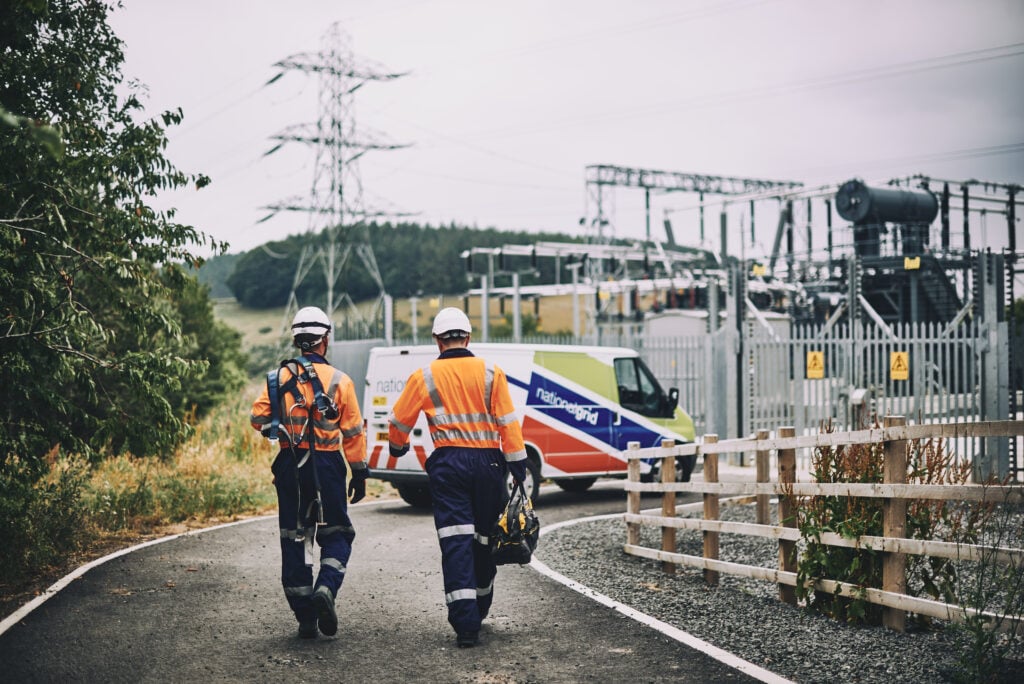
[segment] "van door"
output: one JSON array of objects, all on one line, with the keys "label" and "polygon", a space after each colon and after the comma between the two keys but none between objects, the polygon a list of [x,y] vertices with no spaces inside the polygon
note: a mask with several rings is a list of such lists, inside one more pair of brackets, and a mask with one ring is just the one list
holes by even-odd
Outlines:
[{"label": "van door", "polygon": [[[618,401],[622,408],[650,419],[666,418],[666,399],[663,391],[651,372],[638,356],[614,359],[614,365],[619,396]],[[630,441],[640,442],[641,448],[645,448],[659,445],[663,435],[635,422],[623,411],[613,423],[614,438],[617,450],[626,450]]]},{"label": "van door", "polygon": [[[606,473],[609,467],[614,413],[609,407],[572,389],[548,368],[537,368],[531,375],[528,396],[528,414],[524,424],[524,436],[538,444],[545,454],[545,464],[563,474]],[[580,361],[568,357],[584,355],[566,354],[548,354],[547,365],[554,365],[552,358],[562,357],[558,361]],[[561,368],[565,372],[577,369]]]}]

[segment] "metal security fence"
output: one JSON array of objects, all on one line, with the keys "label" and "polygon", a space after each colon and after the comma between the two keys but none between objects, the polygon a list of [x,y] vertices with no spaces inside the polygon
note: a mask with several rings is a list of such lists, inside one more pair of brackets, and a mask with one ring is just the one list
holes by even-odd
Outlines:
[{"label": "metal security fence", "polygon": [[[693,336],[641,338],[637,347],[643,359],[664,389],[675,388],[679,389],[679,406],[689,414],[693,420],[696,434],[704,434],[707,430],[710,415],[714,413],[712,388],[716,386],[714,379],[715,372],[712,361],[713,337],[709,335]],[[716,384],[721,388],[725,384]]]},{"label": "metal security fence", "polygon": [[[553,337],[523,338],[521,343],[588,344],[635,347],[665,389],[678,388],[680,406],[693,418],[696,434],[717,434],[724,438],[748,437],[780,425],[794,426],[797,435],[808,434],[826,422],[841,430],[854,430],[871,425],[875,415],[903,415],[916,424],[973,422],[1009,418],[1007,374],[1009,348],[1006,323],[988,324],[970,317],[951,323],[886,324],[871,320],[817,325],[766,326],[754,316],[738,329],[728,325],[703,335],[653,337],[631,330],[627,336],[617,327],[593,338]],[[948,447],[986,472],[1017,472],[1018,464],[1010,462],[1010,445],[1006,440],[991,438],[963,438],[950,441]]]},{"label": "metal security fence", "polygon": [[[835,429],[854,430],[871,425],[876,415],[904,415],[916,424],[971,422],[1007,418],[999,400],[1006,388],[985,371],[986,364],[997,368],[1005,363],[1006,343],[1000,339],[999,328],[968,320],[955,325],[933,323],[878,325],[870,322],[834,325],[792,325],[787,331],[748,322],[740,332],[728,327],[703,336],[644,338],[638,348],[663,386],[680,388],[680,405],[693,416],[697,434],[712,433],[730,437],[748,436],[783,425],[793,426],[798,435],[817,431],[822,424],[831,423]],[[1006,443],[981,438],[966,438],[949,443],[959,456],[973,460],[996,459],[987,468],[1005,461]]]},{"label": "metal security fence", "polygon": [[954,328],[936,323],[902,324],[884,327],[857,322],[828,328],[821,326],[792,326],[791,336],[784,339],[764,329],[751,329],[744,343],[746,367],[744,393],[747,399],[742,435],[784,424],[794,425],[799,435],[829,420],[849,429],[863,428],[873,415],[906,415],[917,423],[977,421],[982,414],[981,377],[982,347],[987,345],[977,324],[968,322]]}]

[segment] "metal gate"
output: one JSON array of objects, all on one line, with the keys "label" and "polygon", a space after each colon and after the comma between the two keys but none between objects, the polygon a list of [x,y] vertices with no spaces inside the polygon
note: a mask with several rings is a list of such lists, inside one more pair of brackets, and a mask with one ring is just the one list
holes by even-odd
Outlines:
[{"label": "metal gate", "polygon": [[[828,422],[840,429],[871,428],[876,417],[901,414],[914,423],[1002,420],[1009,417],[1007,374],[1009,348],[1006,323],[989,324],[970,318],[952,324],[930,323],[881,325],[865,321],[833,325],[792,325],[787,333],[760,324],[754,317],[737,330],[728,326],[708,335],[691,337],[642,338],[641,354],[664,387],[678,387],[681,405],[693,418],[697,434],[715,433],[724,437],[747,436],[784,425],[794,426],[798,434],[809,434]],[[1010,445],[1007,439],[973,439],[952,441],[948,447],[974,464],[977,478],[985,472],[1002,476],[1020,471],[1010,460]]]},{"label": "metal gate", "polygon": [[749,325],[744,343],[746,368],[743,393],[747,400],[741,435],[792,424],[799,435],[828,421],[843,429],[870,427],[872,416],[903,415],[917,423],[976,421],[984,415],[980,387],[983,339],[976,323],[965,323],[952,328],[940,323],[897,324],[884,329],[872,324],[858,322],[831,327],[794,324],[790,338],[783,339],[767,330]]}]

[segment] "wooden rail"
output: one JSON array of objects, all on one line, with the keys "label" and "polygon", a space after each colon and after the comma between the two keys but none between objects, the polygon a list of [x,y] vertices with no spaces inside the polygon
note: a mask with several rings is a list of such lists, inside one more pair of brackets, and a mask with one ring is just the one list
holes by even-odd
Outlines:
[{"label": "wooden rail", "polygon": [[[1020,616],[1002,616],[965,607],[906,595],[906,554],[954,559],[1024,565],[1024,549],[987,546],[905,538],[908,499],[1024,503],[1024,485],[937,485],[907,484],[906,441],[939,438],[976,437],[1014,437],[1024,435],[1024,421],[915,425],[903,425],[903,417],[887,417],[882,428],[796,437],[790,427],[780,427],[774,440],[761,430],[757,439],[718,440],[716,435],[706,435],[700,443],[677,445],[665,441],[660,447],[641,449],[635,441],[623,455],[628,459],[627,510],[624,517],[627,527],[626,553],[661,561],[666,571],[674,572],[676,564],[700,568],[707,583],[717,584],[720,572],[778,583],[780,600],[796,605],[796,544],[802,538],[791,509],[792,497],[827,496],[883,498],[883,535],[846,538],[834,533],[820,533],[814,541],[831,546],[872,549],[883,553],[882,588],[868,588],[821,578],[810,582],[815,590],[860,598],[883,606],[883,625],[900,632],[904,629],[906,611],[959,622],[978,614],[1008,629],[1020,621]],[[796,481],[796,449],[884,443],[884,483],[801,483]],[[724,562],[718,558],[721,533],[775,538],[779,544],[778,569]],[[754,451],[758,465],[756,482],[719,482],[718,455]],[[732,493],[757,504],[757,523],[737,523],[718,520],[720,495]],[[704,482],[675,483],[674,478],[675,457],[695,454],[704,458]],[[703,538],[703,557],[674,552],[676,529],[700,530]],[[680,492],[702,493],[703,519],[678,518],[674,495]],[[653,458],[662,459],[662,483],[640,483],[640,460]],[[662,550],[640,546],[640,528],[644,525],[662,527]],[[640,511],[641,492],[662,492],[661,516]],[[766,482],[769,450],[777,452],[778,472],[776,482]],[[777,495],[780,525],[768,524],[768,496]]]}]

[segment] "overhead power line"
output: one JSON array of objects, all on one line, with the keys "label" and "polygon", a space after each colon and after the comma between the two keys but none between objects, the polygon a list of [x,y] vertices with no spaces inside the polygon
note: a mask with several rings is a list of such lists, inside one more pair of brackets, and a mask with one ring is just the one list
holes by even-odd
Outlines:
[{"label": "overhead power line", "polygon": [[961,52],[888,65],[855,70],[830,76],[815,77],[760,87],[663,102],[641,107],[632,107],[601,113],[558,120],[532,126],[474,131],[471,135],[490,139],[555,131],[570,127],[690,110],[708,108],[803,91],[842,86],[1008,58],[1024,56],[1024,42]]}]

